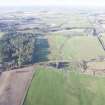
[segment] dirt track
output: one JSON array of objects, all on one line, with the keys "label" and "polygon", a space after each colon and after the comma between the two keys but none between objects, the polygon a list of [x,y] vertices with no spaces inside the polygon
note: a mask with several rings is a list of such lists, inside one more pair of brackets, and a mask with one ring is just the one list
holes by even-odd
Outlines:
[{"label": "dirt track", "polygon": [[29,67],[21,69],[11,71],[7,71],[3,73],[2,74],[0,77],[0,105],[20,105],[21,102],[23,98],[26,91],[27,87],[29,84],[29,83],[31,80],[34,73],[34,67],[32,66],[30,67]]}]

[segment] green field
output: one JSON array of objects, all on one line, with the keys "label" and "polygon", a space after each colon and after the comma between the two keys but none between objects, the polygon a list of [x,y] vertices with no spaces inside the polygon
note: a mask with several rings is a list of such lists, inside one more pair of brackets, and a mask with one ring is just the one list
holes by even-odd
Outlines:
[{"label": "green field", "polygon": [[[105,56],[105,53],[101,46],[96,37],[90,36],[79,36],[71,37],[69,38],[62,35],[58,35],[60,34],[56,35],[49,36],[49,44],[51,48],[51,52],[49,56],[50,59],[60,59],[60,55],[61,55],[63,59],[77,59],[75,60],[87,59],[85,60],[95,58],[99,56]],[[62,49],[61,50],[60,52],[60,47],[63,45]],[[63,44],[64,42],[64,46]]]},{"label": "green field", "polygon": [[53,13],[52,11],[51,15],[45,14],[47,15],[43,15],[42,13],[41,17],[42,16],[45,23],[49,24],[54,27],[55,26],[61,26],[61,28],[72,27],[91,27],[92,26],[89,21],[88,18],[82,15],[78,14],[73,11],[72,13],[67,13],[69,12],[65,13],[66,12],[62,13]]},{"label": "green field", "polygon": [[5,33],[4,32],[0,32],[0,39]]},{"label": "green field", "polygon": [[105,78],[99,77],[94,77],[86,75],[82,75],[78,73],[70,72],[65,72],[57,71],[53,69],[53,70],[50,68],[45,68],[41,67],[39,68],[38,68],[34,77],[30,88],[27,95],[26,99],[24,103],[24,105],[104,105],[105,103]]},{"label": "green field", "polygon": [[[61,71],[57,69],[49,67],[45,66],[47,67],[38,67],[36,70],[36,72],[31,85],[27,94],[26,98],[24,102],[24,105],[104,105],[105,101],[105,77],[97,76],[90,76],[85,74],[81,74],[76,71],[73,71],[73,68],[71,68],[72,70],[65,71]],[[81,60],[86,59],[86,60],[94,58],[96,58],[99,56],[105,56],[105,53],[96,37],[92,36],[81,36],[69,37],[60,33],[52,33],[54,34],[48,36],[48,38],[50,54],[48,54],[49,61],[50,60],[62,60],[60,59],[69,60]],[[105,62],[92,62],[94,63],[90,63],[89,66],[96,68],[104,68],[104,66]]]},{"label": "green field", "polygon": [[105,61],[101,61],[103,62],[91,62],[87,64],[89,68],[91,68],[101,70],[103,69],[104,71],[105,67]]}]

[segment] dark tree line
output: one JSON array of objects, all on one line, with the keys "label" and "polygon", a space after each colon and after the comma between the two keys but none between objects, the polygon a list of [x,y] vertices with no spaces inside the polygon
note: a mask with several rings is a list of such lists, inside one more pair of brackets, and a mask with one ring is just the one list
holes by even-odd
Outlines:
[{"label": "dark tree line", "polygon": [[10,33],[3,36],[0,41],[0,62],[5,65],[5,64],[9,65],[13,65],[15,67],[21,67],[23,65],[31,63],[32,59],[32,55],[34,48],[35,39],[35,35],[30,33],[18,33],[14,32],[16,33]]}]

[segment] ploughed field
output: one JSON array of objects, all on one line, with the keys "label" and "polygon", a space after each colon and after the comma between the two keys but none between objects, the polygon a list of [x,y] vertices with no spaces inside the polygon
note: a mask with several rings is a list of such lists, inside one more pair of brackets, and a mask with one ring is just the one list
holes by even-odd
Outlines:
[{"label": "ploughed field", "polygon": [[28,88],[33,76],[34,72],[33,68],[35,67],[31,66],[29,67],[18,69],[12,70],[3,72],[0,76],[0,105],[19,105],[23,103],[24,97],[26,93]]},{"label": "ploughed field", "polygon": [[69,72],[59,71],[58,70],[51,68],[39,67],[36,72],[31,85],[30,87],[24,103],[24,105],[104,105],[105,95],[105,78],[103,77],[97,77],[81,74],[80,74],[77,72],[73,72],[67,71]]}]

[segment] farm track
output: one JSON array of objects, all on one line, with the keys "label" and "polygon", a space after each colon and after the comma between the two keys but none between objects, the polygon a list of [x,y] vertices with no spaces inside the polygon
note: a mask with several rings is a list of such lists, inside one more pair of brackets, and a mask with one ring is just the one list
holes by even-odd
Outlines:
[{"label": "farm track", "polygon": [[33,66],[32,66],[24,68],[11,71],[9,71],[3,72],[1,76],[0,77],[0,105],[22,105],[23,102],[27,91],[31,81],[34,73],[34,69],[35,65]]}]

